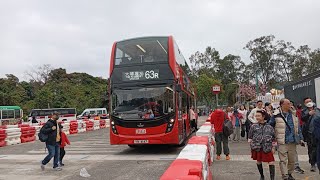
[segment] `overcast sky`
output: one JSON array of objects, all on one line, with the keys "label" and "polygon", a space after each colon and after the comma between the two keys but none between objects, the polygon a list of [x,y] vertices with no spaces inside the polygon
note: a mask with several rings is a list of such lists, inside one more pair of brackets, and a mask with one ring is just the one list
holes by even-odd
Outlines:
[{"label": "overcast sky", "polygon": [[296,46],[307,44],[312,48],[320,48],[320,0],[314,0],[112,0],[54,0],[0,0],[0,78],[8,74],[14,74],[23,80],[25,71],[43,64],[50,64],[56,68],[60,67],[66,68],[68,72],[84,72],[96,76],[108,77],[110,52],[113,42],[134,37],[158,35],[173,35],[187,60],[195,51],[203,51],[209,45],[217,49],[223,56],[229,54],[240,55],[245,62],[249,63],[248,52],[242,49],[248,41],[261,36],[272,34],[277,38],[292,42]]}]

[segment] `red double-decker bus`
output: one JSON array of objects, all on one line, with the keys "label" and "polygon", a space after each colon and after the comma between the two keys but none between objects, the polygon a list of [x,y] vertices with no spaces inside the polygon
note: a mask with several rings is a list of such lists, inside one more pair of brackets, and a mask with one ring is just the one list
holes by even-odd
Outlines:
[{"label": "red double-decker bus", "polygon": [[126,144],[132,147],[138,144],[172,144],[183,145],[188,137],[192,132],[190,121],[189,109],[196,106],[196,100],[195,91],[193,86],[183,69],[189,69],[189,67],[179,49],[172,36],[166,37],[145,37],[137,38],[115,42],[112,49],[110,64],[109,96],[110,128],[110,144]]}]

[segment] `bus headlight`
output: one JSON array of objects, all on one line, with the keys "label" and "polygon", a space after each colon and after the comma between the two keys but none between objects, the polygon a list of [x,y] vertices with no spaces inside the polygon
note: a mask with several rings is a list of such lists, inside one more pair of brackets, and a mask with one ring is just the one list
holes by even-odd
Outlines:
[{"label": "bus headlight", "polygon": [[172,131],[175,120],[176,119],[170,119],[167,126],[166,133],[168,133]]},{"label": "bus headlight", "polygon": [[118,134],[114,121],[111,121],[111,127],[112,131],[114,134]]}]

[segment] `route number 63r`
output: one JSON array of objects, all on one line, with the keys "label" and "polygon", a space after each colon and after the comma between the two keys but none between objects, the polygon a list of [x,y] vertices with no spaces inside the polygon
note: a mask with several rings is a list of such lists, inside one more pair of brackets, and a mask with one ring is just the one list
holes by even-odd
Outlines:
[{"label": "route number 63r", "polygon": [[152,70],[148,71],[145,71],[145,78],[148,79],[158,79],[159,77],[159,73],[157,73]]}]

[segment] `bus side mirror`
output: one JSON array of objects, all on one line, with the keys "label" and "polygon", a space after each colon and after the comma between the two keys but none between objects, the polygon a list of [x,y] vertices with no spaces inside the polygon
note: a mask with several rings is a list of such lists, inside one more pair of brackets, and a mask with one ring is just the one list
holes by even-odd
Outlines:
[{"label": "bus side mirror", "polygon": [[182,89],[181,84],[177,84],[176,86],[176,90],[177,92],[181,92]]}]

